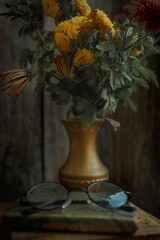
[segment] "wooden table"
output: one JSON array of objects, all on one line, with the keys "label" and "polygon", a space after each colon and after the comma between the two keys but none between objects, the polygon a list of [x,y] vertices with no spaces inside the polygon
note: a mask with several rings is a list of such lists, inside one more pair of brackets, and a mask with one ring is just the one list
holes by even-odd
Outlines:
[{"label": "wooden table", "polygon": [[[100,234],[75,233],[49,232],[16,232],[12,231],[11,236],[2,236],[3,232],[2,231],[2,227],[0,228],[1,232],[0,239],[3,240],[9,239],[16,240],[69,240],[123,240],[121,239],[130,240],[160,240],[160,220],[148,213],[144,211],[139,208],[136,209],[138,209],[135,213],[135,217],[137,226],[138,228],[135,234],[131,236],[124,236]],[[0,226],[2,222],[2,217],[4,212],[10,205],[10,203],[0,203]]]}]

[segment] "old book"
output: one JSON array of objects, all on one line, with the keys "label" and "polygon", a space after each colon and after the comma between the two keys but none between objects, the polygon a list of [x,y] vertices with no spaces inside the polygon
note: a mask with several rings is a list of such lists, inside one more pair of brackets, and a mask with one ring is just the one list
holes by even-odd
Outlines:
[{"label": "old book", "polygon": [[27,216],[25,216],[21,213],[25,210],[30,209],[30,206],[25,205],[15,202],[5,213],[3,217],[3,226],[11,229],[12,230],[38,230],[61,231],[86,232],[103,233],[112,233],[116,234],[125,233],[134,233],[137,228],[134,220],[134,216],[133,212],[119,209],[107,209],[87,202],[88,198],[85,193],[78,192],[74,192],[72,195],[73,202],[67,207],[63,209],[60,207],[56,209],[48,211],[43,211],[39,210]]}]

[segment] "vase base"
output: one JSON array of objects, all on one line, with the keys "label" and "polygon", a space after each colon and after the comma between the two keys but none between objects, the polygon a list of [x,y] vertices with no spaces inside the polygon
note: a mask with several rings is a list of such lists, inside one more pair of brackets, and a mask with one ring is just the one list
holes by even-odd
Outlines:
[{"label": "vase base", "polygon": [[88,187],[91,183],[98,181],[108,181],[109,179],[109,174],[105,176],[99,177],[92,179],[87,178],[85,179],[78,179],[72,178],[74,179],[67,177],[59,176],[60,182],[63,186],[65,186],[67,190],[70,190],[76,188],[84,188]]}]

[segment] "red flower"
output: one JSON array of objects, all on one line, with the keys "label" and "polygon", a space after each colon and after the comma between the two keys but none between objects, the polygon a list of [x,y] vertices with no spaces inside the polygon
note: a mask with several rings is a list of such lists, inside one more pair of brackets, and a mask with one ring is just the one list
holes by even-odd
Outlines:
[{"label": "red flower", "polygon": [[113,20],[122,23],[128,18],[130,18],[130,14],[134,15],[136,11],[136,7],[137,8],[135,5],[131,4],[126,4],[128,5],[124,5],[123,8],[123,13],[119,14],[118,14],[115,16],[114,16]]},{"label": "red flower", "polygon": [[125,13],[129,13],[134,15],[136,11],[136,6],[131,4],[128,4],[123,6],[123,10]]},{"label": "red flower", "polygon": [[149,30],[153,32],[159,32],[160,30],[160,0],[134,0],[130,2],[134,4],[137,6],[136,16],[139,17],[139,22],[146,22],[146,30]]}]

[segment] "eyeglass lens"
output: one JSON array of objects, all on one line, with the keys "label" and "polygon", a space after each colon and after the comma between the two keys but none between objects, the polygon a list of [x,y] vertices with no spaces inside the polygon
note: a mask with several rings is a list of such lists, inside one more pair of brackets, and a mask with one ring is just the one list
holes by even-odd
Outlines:
[{"label": "eyeglass lens", "polygon": [[116,185],[112,184],[108,182],[98,182],[91,184],[88,189],[88,194],[91,200],[99,205],[109,208],[118,208],[122,206],[127,202],[128,198],[128,197],[122,189]]},{"label": "eyeglass lens", "polygon": [[56,183],[43,183],[34,187],[28,192],[27,197],[28,200],[30,204],[34,207],[38,209],[41,209],[48,210],[56,208],[62,205],[66,200],[68,194],[66,189],[61,185]]},{"label": "eyeglass lens", "polygon": [[[27,199],[32,206],[38,209],[50,210],[58,207],[63,205],[65,202],[67,198],[68,194],[67,190],[62,185],[55,183],[43,183],[34,187],[29,191],[27,195]],[[101,206],[109,208],[118,208],[122,206],[127,202],[128,198],[128,197],[122,189],[116,185],[112,184],[108,182],[96,182],[92,184],[91,184],[88,189],[88,195],[91,201],[92,201]]]}]

